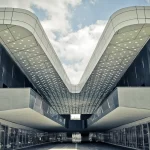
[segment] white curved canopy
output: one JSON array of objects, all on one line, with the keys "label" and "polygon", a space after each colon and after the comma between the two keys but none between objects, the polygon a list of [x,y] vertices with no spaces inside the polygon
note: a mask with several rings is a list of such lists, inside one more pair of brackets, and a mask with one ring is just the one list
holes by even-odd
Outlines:
[{"label": "white curved canopy", "polygon": [[10,54],[36,88],[40,91],[58,113],[63,114],[92,114],[99,106],[101,102],[109,92],[113,89],[128,67],[149,39],[150,35],[150,7],[131,7],[122,9],[114,13],[110,18],[100,39],[85,71],[78,85],[72,85],[63,68],[41,25],[37,17],[29,11],[20,9],[10,8],[0,8],[0,40],[2,44]]}]

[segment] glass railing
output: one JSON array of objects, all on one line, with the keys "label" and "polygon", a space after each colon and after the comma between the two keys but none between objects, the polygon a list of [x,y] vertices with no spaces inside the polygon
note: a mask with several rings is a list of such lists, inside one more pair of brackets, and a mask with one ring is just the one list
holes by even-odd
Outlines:
[{"label": "glass railing", "polygon": [[97,121],[110,112],[118,106],[118,96],[117,87],[103,102],[101,105],[89,119],[87,119],[87,125],[89,126],[91,125]]},{"label": "glass railing", "polygon": [[30,108],[31,108],[36,111],[45,116],[62,125],[65,126],[65,119],[56,112],[49,104],[47,104],[49,103],[44,100],[43,99],[41,96],[32,89],[31,88],[30,101]]},{"label": "glass railing", "polygon": [[40,132],[42,131],[27,129],[17,128],[17,125],[16,128],[8,126],[9,125],[2,124],[0,121],[0,150],[15,150],[19,149],[26,148],[33,146],[47,143],[60,142],[66,142],[67,140],[67,133],[60,132],[56,133]]},{"label": "glass railing", "polygon": [[126,127],[125,126],[121,128],[116,129],[103,133],[90,133],[89,135],[89,139],[90,141],[94,140],[98,142],[102,142],[109,143],[125,147],[130,148],[141,150],[149,150],[150,132],[150,121],[143,123],[140,122],[139,124],[134,124],[134,126]]}]

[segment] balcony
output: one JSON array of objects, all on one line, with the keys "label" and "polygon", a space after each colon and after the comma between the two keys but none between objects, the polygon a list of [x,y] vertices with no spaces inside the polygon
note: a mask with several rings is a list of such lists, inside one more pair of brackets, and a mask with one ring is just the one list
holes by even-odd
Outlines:
[{"label": "balcony", "polygon": [[94,131],[101,130],[103,131],[112,129],[117,127],[123,125],[145,118],[150,117],[150,99],[149,101],[150,93],[150,88],[148,87],[119,87],[114,90],[102,104],[96,112],[87,120],[88,128],[89,129]]},{"label": "balcony", "polygon": [[49,131],[52,130],[59,130],[57,131],[64,129],[65,125],[65,119],[58,114],[54,109],[35,92],[32,89],[28,88],[9,88],[5,89],[0,89],[0,118],[5,120],[19,124],[33,128]]}]

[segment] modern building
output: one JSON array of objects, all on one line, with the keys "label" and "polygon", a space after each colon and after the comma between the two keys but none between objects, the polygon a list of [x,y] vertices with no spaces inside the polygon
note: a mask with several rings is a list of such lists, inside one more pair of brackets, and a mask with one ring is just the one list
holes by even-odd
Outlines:
[{"label": "modern building", "polygon": [[0,149],[18,149],[48,142],[102,142],[138,149],[150,150],[150,39],[150,7],[128,7],[120,10],[114,13],[110,18],[92,56],[84,73],[78,85],[72,85],[42,27],[37,17],[27,10],[12,8],[1,8],[0,13],[0,104]]}]

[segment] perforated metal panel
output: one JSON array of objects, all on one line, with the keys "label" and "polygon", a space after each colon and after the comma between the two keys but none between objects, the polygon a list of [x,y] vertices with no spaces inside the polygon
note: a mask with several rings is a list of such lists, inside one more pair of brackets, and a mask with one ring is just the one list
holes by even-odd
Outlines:
[{"label": "perforated metal panel", "polygon": [[[61,64],[39,22],[36,16],[29,12],[18,9],[4,9],[0,11],[0,19],[4,20],[0,24],[0,40],[2,44],[7,50],[33,84],[43,96],[58,113],[63,114],[92,114],[100,105],[103,99],[111,92],[134,59],[149,39],[150,35],[150,20],[146,16],[150,9],[150,7],[131,7],[118,11],[112,15],[101,37],[79,84],[75,86],[71,84]],[[4,12],[12,12],[12,17],[10,20],[3,15]],[[139,15],[144,13],[145,11],[145,15]],[[27,19],[27,23],[23,21]]]}]

